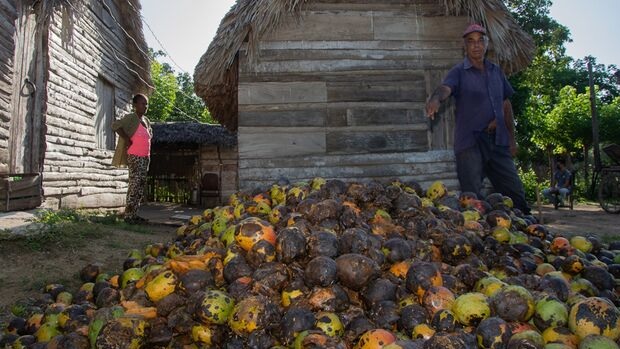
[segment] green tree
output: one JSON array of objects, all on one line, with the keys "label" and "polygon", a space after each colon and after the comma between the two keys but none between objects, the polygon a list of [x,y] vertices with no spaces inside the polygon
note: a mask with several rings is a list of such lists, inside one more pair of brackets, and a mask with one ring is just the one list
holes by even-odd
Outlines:
[{"label": "green tree", "polygon": [[[547,123],[547,114],[552,110],[557,99],[557,91],[574,80],[574,73],[570,66],[571,58],[566,56],[564,44],[570,41],[570,33],[568,29],[550,17],[551,0],[505,0],[506,5],[518,23],[533,39],[536,46],[536,51],[534,59],[528,68],[510,78],[511,83],[515,89],[515,94],[512,99],[517,125],[517,140],[520,148],[519,159],[523,165],[533,162],[541,163],[546,162],[546,149],[541,147],[540,137],[553,136],[549,130],[542,129]],[[530,136],[537,134],[537,140]]]},{"label": "green tree", "polygon": [[192,77],[189,73],[179,73],[176,77],[177,83],[179,88],[176,92],[176,100],[173,113],[169,121],[197,121],[216,124],[217,123],[211,116],[202,99],[195,95]]},{"label": "green tree", "polygon": [[149,117],[156,121],[196,121],[216,124],[217,123],[211,116],[203,101],[195,94],[191,75],[185,72],[175,75],[174,69],[167,63],[160,62],[159,59],[166,57],[165,53],[161,51],[155,51],[149,49],[151,57],[151,75],[155,90],[151,97],[149,109]]},{"label": "green tree", "polygon": [[604,143],[620,143],[620,97],[616,97],[609,103],[601,105],[599,109],[600,123],[600,141]]},{"label": "green tree", "polygon": [[579,94],[574,86],[566,86],[559,91],[557,102],[551,111],[545,115],[542,125],[533,132],[532,139],[540,149],[551,149],[553,153],[559,154],[570,153],[575,153],[591,145],[592,139],[590,110],[589,91]]},{"label": "green tree", "polygon": [[154,87],[154,91],[151,95],[149,102],[149,109],[148,114],[150,119],[154,121],[167,121],[170,117],[175,105],[176,99],[176,92],[179,87],[175,77],[169,66],[165,65],[154,59],[151,60],[151,77]]},{"label": "green tree", "polygon": [[581,59],[576,60],[572,66],[574,70],[574,79],[572,85],[577,87],[578,92],[583,92],[589,85],[589,75],[587,65],[588,60],[592,63],[593,73],[592,73],[594,85],[598,86],[598,89],[597,93],[604,103],[611,103],[615,97],[620,96],[620,91],[615,74],[619,71],[615,65],[606,66],[603,64],[596,64],[596,57],[588,56]]}]

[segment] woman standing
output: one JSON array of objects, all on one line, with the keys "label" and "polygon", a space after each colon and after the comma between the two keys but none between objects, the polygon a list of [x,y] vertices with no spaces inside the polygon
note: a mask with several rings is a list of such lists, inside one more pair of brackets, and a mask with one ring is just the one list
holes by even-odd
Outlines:
[{"label": "woman standing", "polygon": [[113,122],[112,129],[120,136],[113,159],[112,165],[117,167],[128,166],[129,178],[125,212],[125,222],[133,224],[146,222],[146,219],[138,216],[137,213],[143,198],[146,184],[150,160],[150,150],[152,134],[152,130],[150,122],[145,115],[148,108],[148,98],[142,94],[137,94],[132,98],[134,112],[125,116],[121,119]]}]

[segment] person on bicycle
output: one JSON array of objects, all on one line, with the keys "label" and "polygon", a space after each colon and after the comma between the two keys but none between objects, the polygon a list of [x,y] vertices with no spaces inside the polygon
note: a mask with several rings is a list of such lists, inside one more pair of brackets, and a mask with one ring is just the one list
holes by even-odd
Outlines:
[{"label": "person on bicycle", "polygon": [[[564,201],[567,196],[572,190],[571,185],[571,178],[572,174],[566,167],[565,161],[562,159],[558,159],[556,162],[556,170],[554,174],[553,183],[552,187],[544,189],[542,192],[543,196],[549,200],[552,204],[562,206],[564,205]],[[556,202],[557,199],[560,202]]]}]

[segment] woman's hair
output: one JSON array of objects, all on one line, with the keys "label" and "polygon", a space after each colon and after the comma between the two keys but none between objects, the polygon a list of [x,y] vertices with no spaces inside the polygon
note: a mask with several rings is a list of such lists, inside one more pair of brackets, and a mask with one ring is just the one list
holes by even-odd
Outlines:
[{"label": "woman's hair", "polygon": [[148,101],[148,97],[146,95],[139,93],[140,94],[135,94],[132,99],[132,103],[134,104],[137,103],[140,98],[143,98],[147,103]]}]

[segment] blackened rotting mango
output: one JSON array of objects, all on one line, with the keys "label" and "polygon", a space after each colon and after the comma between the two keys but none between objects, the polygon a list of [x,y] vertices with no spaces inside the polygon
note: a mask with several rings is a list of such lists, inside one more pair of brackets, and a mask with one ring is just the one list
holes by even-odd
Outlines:
[{"label": "blackened rotting mango", "polygon": [[615,287],[616,283],[614,277],[606,270],[602,267],[594,265],[586,266],[583,271],[582,277],[588,280],[595,286],[600,290],[611,290]]},{"label": "blackened rotting mango", "polygon": [[454,315],[449,309],[443,309],[438,311],[433,315],[431,319],[430,324],[436,331],[441,332],[450,332],[454,331],[458,323]]},{"label": "blackened rotting mango", "polygon": [[348,321],[345,325],[345,333],[344,337],[346,341],[352,343],[356,342],[359,337],[364,333],[375,328],[375,326],[365,315],[361,314]]},{"label": "blackened rotting mango", "polygon": [[385,242],[382,249],[386,256],[388,262],[392,263],[392,264],[412,257],[412,250],[410,245],[405,239],[399,238],[393,238],[386,241]]},{"label": "blackened rotting mango", "polygon": [[421,298],[428,289],[432,286],[441,286],[443,281],[439,268],[436,263],[417,261],[410,266],[406,276],[406,279],[405,283],[408,290]]},{"label": "blackened rotting mango", "polygon": [[281,230],[278,233],[276,248],[277,257],[279,261],[287,264],[305,256],[306,252],[306,240],[301,230],[296,227],[289,227]]},{"label": "blackened rotting mango", "polygon": [[271,263],[266,263],[257,268],[252,275],[252,279],[263,286],[273,290],[279,292],[289,283],[290,273],[286,265],[276,262],[269,262]]},{"label": "blackened rotting mango", "polygon": [[305,330],[313,329],[316,321],[315,314],[311,311],[305,308],[297,307],[292,307],[286,311],[280,322],[280,331],[285,344],[291,344],[297,334]]},{"label": "blackened rotting mango", "polygon": [[100,290],[96,298],[95,303],[98,308],[109,307],[117,304],[120,298],[120,293],[115,288],[107,287]]},{"label": "blackened rotting mango", "polygon": [[186,298],[177,293],[173,293],[161,299],[156,305],[157,307],[157,314],[163,317],[167,317],[172,311],[185,305]]},{"label": "blackened rotting mango", "polygon": [[325,194],[321,196],[324,196],[333,199],[339,198],[342,195],[346,193],[348,185],[341,180],[333,179],[335,180],[329,180],[322,186],[321,190]]},{"label": "blackened rotting mango", "polygon": [[399,330],[405,333],[412,333],[414,327],[420,324],[425,323],[430,320],[429,315],[426,309],[420,305],[416,304],[412,304],[405,307],[401,309],[400,314],[400,318],[397,323]]},{"label": "blackened rotting mango", "polygon": [[318,287],[315,287],[310,294],[307,299],[308,304],[316,311],[328,311],[332,312],[336,311],[339,312],[345,311],[350,305],[349,297],[347,293],[342,287],[337,284],[330,285],[332,286],[322,288]]},{"label": "blackened rotting mango", "polygon": [[361,289],[368,283],[380,275],[380,269],[378,264],[370,258],[359,254],[345,254],[340,256],[336,259],[337,267],[337,274],[341,284],[356,291]]},{"label": "blackened rotting mango", "polygon": [[373,241],[369,233],[365,229],[359,228],[351,228],[345,230],[341,235],[339,239],[339,244],[340,252],[344,254],[351,253],[363,254],[370,249],[373,245]]},{"label": "blackened rotting mango", "polygon": [[251,267],[257,268],[263,264],[271,262],[276,259],[276,248],[273,244],[268,241],[264,240],[260,240],[253,245],[250,251],[246,252],[246,260]]},{"label": "blackened rotting mango", "polygon": [[252,276],[253,270],[248,264],[243,256],[238,256],[231,259],[224,267],[224,277],[227,282],[231,283],[241,277],[246,276]]},{"label": "blackened rotting mango", "polygon": [[498,349],[505,348],[512,334],[511,328],[506,321],[498,317],[490,317],[481,321],[476,330],[476,335],[481,346],[485,348]]},{"label": "blackened rotting mango", "polygon": [[327,219],[335,219],[339,218],[343,208],[342,204],[339,200],[331,199],[327,199],[316,203],[312,205],[308,214],[309,220],[315,224]]},{"label": "blackened rotting mango", "polygon": [[362,293],[362,298],[367,307],[371,308],[375,304],[381,301],[389,300],[390,301],[396,301],[396,293],[397,285],[391,281],[387,279],[382,278],[378,278],[371,282],[367,286]]},{"label": "blackened rotting mango", "polygon": [[309,288],[317,286],[325,287],[330,285],[337,280],[337,265],[335,260],[327,256],[319,256],[314,258],[307,263],[304,273],[304,281]]},{"label": "blackened rotting mango", "polygon": [[560,276],[551,274],[545,274],[540,281],[538,290],[554,296],[561,300],[561,301],[566,302],[571,292],[570,287],[568,283],[565,279]]},{"label": "blackened rotting mango", "polygon": [[394,206],[398,212],[406,211],[408,209],[413,207],[416,208],[421,206],[421,199],[417,195],[405,192],[400,192],[393,202]]},{"label": "blackened rotting mango", "polygon": [[385,300],[374,303],[372,307],[369,314],[371,319],[375,325],[379,328],[393,328],[397,323],[400,317],[399,312],[399,308],[396,302],[389,300]]},{"label": "blackened rotting mango", "polygon": [[437,332],[425,343],[424,348],[427,349],[435,348],[448,349],[477,349],[476,339],[474,335],[470,333],[462,332]]},{"label": "blackened rotting mango", "polygon": [[307,241],[308,256],[311,258],[318,256],[325,256],[333,258],[338,256],[338,237],[334,234],[330,232],[322,231],[317,231],[312,234]]},{"label": "blackened rotting mango", "polygon": [[200,290],[203,290],[208,287],[214,286],[214,279],[211,273],[207,271],[199,269],[191,269],[184,274],[179,277],[178,287],[180,291],[187,295],[192,294]]},{"label": "blackened rotting mango", "polygon": [[471,244],[469,240],[463,235],[459,234],[451,234],[447,236],[444,242],[441,246],[442,258],[445,262],[455,265],[466,258],[471,254],[473,249]]},{"label": "blackened rotting mango", "polygon": [[165,347],[169,344],[172,339],[174,334],[171,328],[168,327],[166,319],[162,317],[159,317],[149,322],[150,323],[146,345],[150,347]]}]

